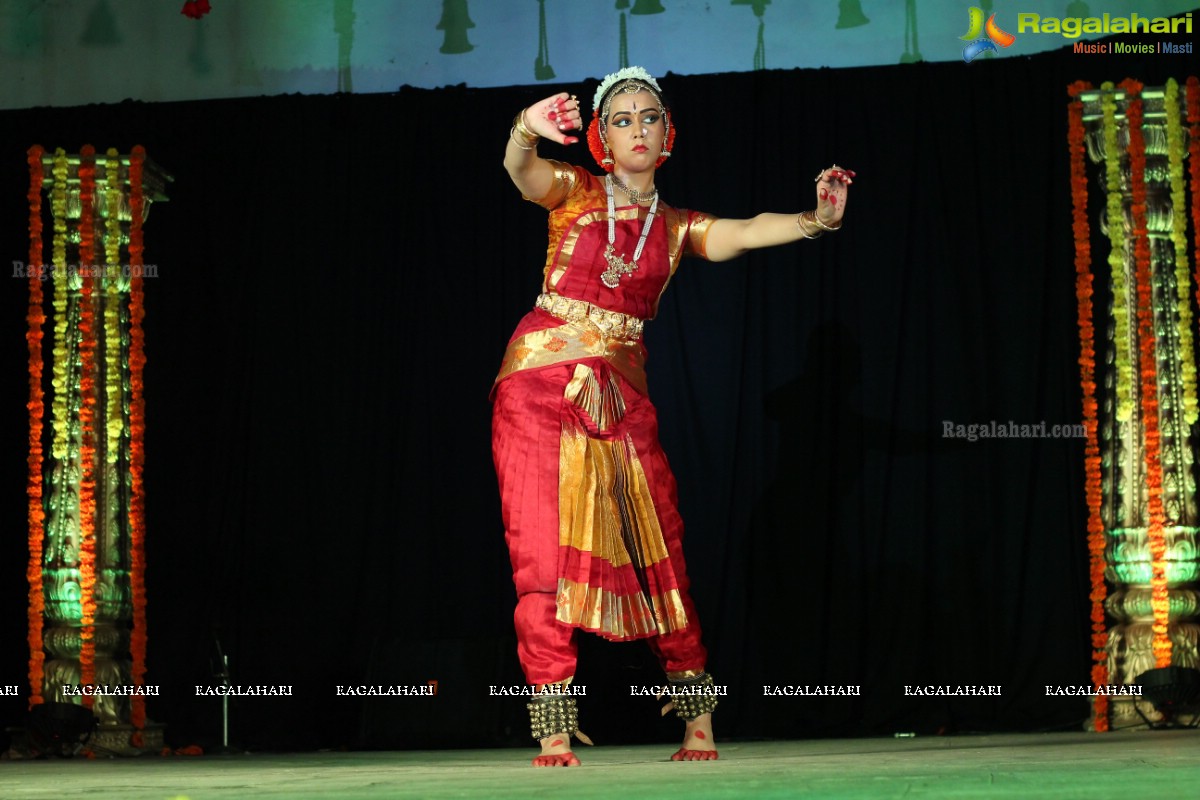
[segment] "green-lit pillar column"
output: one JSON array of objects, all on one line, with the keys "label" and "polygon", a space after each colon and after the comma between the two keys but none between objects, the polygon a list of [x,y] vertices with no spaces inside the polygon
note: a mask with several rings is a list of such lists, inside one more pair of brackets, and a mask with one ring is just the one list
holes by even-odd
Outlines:
[{"label": "green-lit pillar column", "polygon": [[[1099,203],[1099,229],[1115,243],[1108,265],[1110,301],[1106,317],[1096,319],[1097,334],[1104,334],[1105,363],[1099,436],[1102,461],[1103,502],[1101,511],[1106,533],[1106,576],[1111,588],[1104,606],[1111,618],[1107,645],[1109,683],[1134,685],[1141,674],[1156,668],[1152,579],[1155,561],[1151,539],[1144,409],[1139,367],[1137,255],[1139,243],[1134,230],[1129,124],[1126,116],[1129,100],[1120,88],[1082,93],[1089,156],[1099,169],[1100,196],[1110,198],[1109,210]],[[1167,116],[1163,88],[1146,88],[1142,90],[1146,233],[1150,264],[1157,399],[1158,454],[1162,476],[1163,534],[1169,610],[1167,636],[1171,644],[1171,666],[1194,668],[1200,666],[1198,650],[1200,594],[1197,590],[1200,567],[1196,549],[1198,512],[1190,403],[1195,404],[1195,355],[1185,338],[1195,338],[1195,323],[1179,303],[1190,303],[1190,282],[1180,283],[1173,230],[1179,225],[1171,195]],[[1141,726],[1162,718],[1149,702],[1124,695],[1110,698],[1110,724],[1113,730]],[[1116,136],[1104,136],[1105,94],[1116,106],[1110,122]],[[1128,375],[1122,380],[1120,364],[1124,364]]]}]

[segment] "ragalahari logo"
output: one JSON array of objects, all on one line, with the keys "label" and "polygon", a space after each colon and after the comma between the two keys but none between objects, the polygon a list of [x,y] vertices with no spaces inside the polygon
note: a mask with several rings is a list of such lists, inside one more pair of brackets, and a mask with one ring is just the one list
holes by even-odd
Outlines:
[{"label": "ragalahari logo", "polygon": [[998,52],[998,46],[1008,48],[1015,40],[1015,36],[1004,31],[995,24],[995,13],[988,17],[985,25],[984,18],[984,11],[977,7],[970,7],[969,12],[969,29],[960,39],[968,42],[963,51],[964,62],[968,63],[985,51]]}]

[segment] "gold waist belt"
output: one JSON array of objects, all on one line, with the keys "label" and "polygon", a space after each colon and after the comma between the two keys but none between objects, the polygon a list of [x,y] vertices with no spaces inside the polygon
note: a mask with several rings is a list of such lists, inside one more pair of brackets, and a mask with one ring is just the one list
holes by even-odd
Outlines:
[{"label": "gold waist belt", "polygon": [[630,340],[636,340],[641,337],[645,321],[631,315],[605,309],[582,300],[573,299],[554,294],[543,293],[538,296],[535,307],[569,323],[580,324],[589,321],[606,337]]}]

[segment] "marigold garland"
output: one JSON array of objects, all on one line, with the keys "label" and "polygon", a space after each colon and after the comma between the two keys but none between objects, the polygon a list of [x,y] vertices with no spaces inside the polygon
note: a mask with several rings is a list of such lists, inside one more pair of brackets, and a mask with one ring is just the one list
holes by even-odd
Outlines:
[{"label": "marigold garland", "polygon": [[1125,217],[1123,207],[1119,150],[1117,143],[1116,102],[1113,92],[1114,86],[1110,81],[1101,85],[1102,129],[1105,155],[1107,202],[1107,232],[1110,243],[1109,261],[1113,299],[1114,335],[1114,354],[1116,377],[1116,416],[1119,421],[1128,422],[1132,417],[1134,399],[1130,345],[1129,316],[1125,266]]},{"label": "marigold garland", "polygon": [[[1085,485],[1088,510],[1088,537],[1093,663],[1091,678],[1096,687],[1108,684],[1107,657],[1107,630],[1104,603],[1107,591],[1105,580],[1105,532],[1100,510],[1102,502],[1101,460],[1098,442],[1098,408],[1095,373],[1095,339],[1093,317],[1093,277],[1091,271],[1090,230],[1087,215],[1088,186],[1085,164],[1085,135],[1082,103],[1077,99],[1080,92],[1092,89],[1089,83],[1077,82],[1068,88],[1073,101],[1068,106],[1069,126],[1068,130],[1073,208],[1073,229],[1075,248],[1076,288],[1079,331],[1083,421],[1086,434],[1085,451]],[[1108,696],[1100,695],[1094,699],[1094,725],[1097,732],[1108,731]]]},{"label": "marigold garland", "polygon": [[52,349],[52,422],[53,434],[51,453],[57,463],[66,463],[69,459],[71,444],[71,423],[68,401],[70,381],[72,343],[68,333],[69,300],[67,271],[67,185],[68,165],[65,151],[59,147],[55,153],[52,171],[51,207],[53,220],[52,263],[54,321],[54,337]]},{"label": "marigold garland", "polygon": [[114,466],[119,460],[121,438],[124,428],[124,415],[121,399],[122,378],[121,374],[120,293],[119,281],[120,263],[121,225],[119,211],[122,194],[119,153],[115,148],[109,148],[105,165],[106,188],[105,201],[107,215],[104,241],[105,249],[105,262],[103,275],[105,292],[104,303],[106,426],[106,463]]},{"label": "marigold garland", "polygon": [[[53,259],[55,336],[53,384],[55,388],[55,455],[61,464],[79,467],[78,528],[73,545],[77,548],[80,598],[80,684],[96,683],[97,482],[103,473],[97,449],[103,444],[109,465],[117,462],[125,452],[130,468],[130,498],[128,504],[130,583],[133,614],[131,637],[132,678],[135,685],[144,685],[146,650],[144,467],[144,317],[142,220],[145,208],[143,177],[145,154],[141,146],[134,149],[128,170],[130,219],[129,385],[122,384],[122,311],[121,238],[122,172],[118,151],[110,148],[99,166],[92,146],[81,148],[79,164],[79,269],[68,266],[68,159],[62,148],[55,152],[50,198],[54,224]],[[45,176],[43,149],[30,149],[30,302],[28,343],[30,352],[29,560],[29,625],[31,705],[41,702],[44,679],[44,594],[41,569],[46,517],[43,506],[42,395],[41,325],[45,323],[40,264],[42,257],[41,191]],[[130,719],[139,732],[146,724],[144,697],[133,697]],[[106,419],[98,419],[99,357],[104,359]],[[77,390],[80,398],[76,419],[72,417],[72,398]],[[104,202],[107,220],[99,220],[97,199]],[[129,391],[129,417],[124,416],[123,392]],[[103,167],[105,185],[97,187],[97,167]],[[105,425],[106,441],[98,441],[98,425]],[[71,507],[63,511],[63,524],[70,526]],[[97,336],[103,332],[105,351],[101,354]],[[74,290],[80,292],[74,306],[69,299]],[[85,706],[94,705],[91,696],[84,696]]]},{"label": "marigold garland", "polygon": [[1187,119],[1189,126],[1189,169],[1191,201],[1192,228],[1194,239],[1193,261],[1194,265],[1197,303],[1200,303],[1200,81],[1196,76],[1188,77],[1186,91]]},{"label": "marigold garland", "polygon": [[[95,280],[92,267],[95,263],[95,150],[87,144],[81,150],[78,171],[80,187],[80,245],[79,249],[81,286],[79,302],[80,360],[80,425],[81,429],[79,506],[79,574],[81,617],[80,683],[86,685],[95,683],[95,639],[96,527],[95,386],[96,362]],[[92,697],[84,695],[84,705],[92,706]]]},{"label": "marigold garland", "polygon": [[[131,636],[132,680],[135,685],[143,685],[146,668],[146,596],[144,579],[145,567],[145,509],[143,475],[144,462],[145,409],[143,393],[143,377],[145,364],[143,320],[144,316],[143,267],[143,236],[142,225],[144,209],[143,171],[145,156],[144,148],[136,145],[131,152],[129,168],[130,202],[129,262],[131,277],[129,296],[130,335],[129,358],[130,390],[129,441],[131,489],[128,513],[130,537],[130,580],[133,615]],[[133,696],[131,711],[131,722],[139,731],[144,727],[146,718],[144,700],[142,696]]]},{"label": "marigold garland", "polygon": [[1172,207],[1171,237],[1174,251],[1177,307],[1179,318],[1179,330],[1183,415],[1188,425],[1194,425],[1200,417],[1200,405],[1197,400],[1197,371],[1193,347],[1190,272],[1186,235],[1186,199],[1183,175],[1183,134],[1178,83],[1171,77],[1165,87],[1165,108],[1167,127],[1168,169]]},{"label": "marigold garland", "polygon": [[43,553],[45,515],[43,504],[43,449],[42,444],[44,408],[42,339],[45,319],[41,278],[43,225],[42,220],[43,148],[36,145],[28,150],[30,180],[28,193],[29,209],[29,299],[27,317],[27,332],[29,387],[29,445],[27,490],[28,506],[27,514],[29,558],[27,569],[27,580],[29,585],[28,624],[30,707],[43,702],[44,660],[43,627],[44,622]]},{"label": "marigold garland", "polygon": [[1165,514],[1162,496],[1161,439],[1159,424],[1157,365],[1150,248],[1147,227],[1145,152],[1143,118],[1142,83],[1128,78],[1121,85],[1127,95],[1126,117],[1129,131],[1130,185],[1132,199],[1133,235],[1138,297],[1138,333],[1140,356],[1141,404],[1149,519],[1148,534],[1152,562],[1151,603],[1154,616],[1152,646],[1158,668],[1170,666],[1171,644],[1168,634],[1169,601],[1165,565]]}]

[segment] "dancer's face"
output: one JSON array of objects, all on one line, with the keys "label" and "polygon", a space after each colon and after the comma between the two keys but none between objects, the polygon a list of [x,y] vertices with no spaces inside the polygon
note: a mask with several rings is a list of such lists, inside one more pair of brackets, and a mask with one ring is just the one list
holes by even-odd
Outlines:
[{"label": "dancer's face", "polygon": [[635,93],[620,92],[611,101],[606,122],[606,137],[615,163],[629,172],[640,172],[653,168],[662,152],[666,126],[657,99],[650,92],[643,90]]}]

